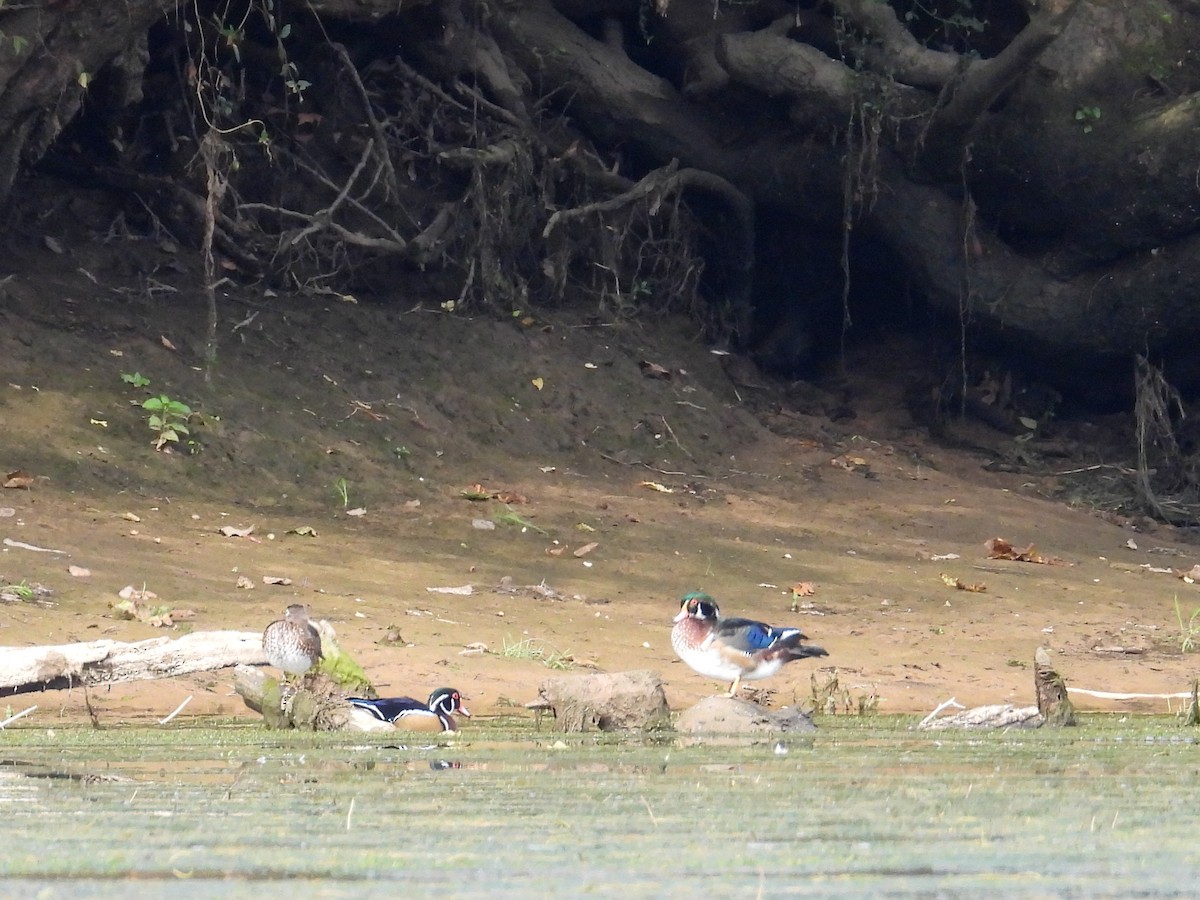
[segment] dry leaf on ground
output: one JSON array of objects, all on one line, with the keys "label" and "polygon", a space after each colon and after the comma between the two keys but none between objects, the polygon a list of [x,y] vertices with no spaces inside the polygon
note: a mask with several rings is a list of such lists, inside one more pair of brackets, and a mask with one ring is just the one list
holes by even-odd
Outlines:
[{"label": "dry leaf on ground", "polygon": [[494,492],[486,488],[481,483],[474,483],[468,488],[460,491],[460,496],[471,501],[478,502],[490,500],[494,496]]},{"label": "dry leaf on ground", "polygon": [[36,477],[22,470],[16,470],[11,472],[7,473],[2,483],[2,488],[29,490]]},{"label": "dry leaf on ground", "polygon": [[672,376],[671,372],[664,367],[651,361],[644,360],[639,362],[639,367],[645,377],[665,380],[669,380]]},{"label": "dry leaf on ground", "polygon": [[170,627],[180,620],[189,619],[195,617],[195,611],[188,609],[174,609],[169,606],[154,603],[158,598],[154,592],[144,589],[137,589],[130,585],[119,591],[119,598],[109,604],[119,618],[137,620],[154,627]]},{"label": "dry leaf on ground", "polygon": [[1005,538],[995,537],[985,542],[989,557],[993,559],[1002,559],[1048,565],[1068,565],[1065,561],[1058,557],[1050,557],[1044,556],[1031,544],[1023,550],[1016,550]]},{"label": "dry leaf on ground", "polygon": [[977,593],[982,593],[987,591],[986,584],[980,583],[967,583],[956,577],[942,572],[940,576],[942,582],[948,586],[960,590]]},{"label": "dry leaf on ground", "polygon": [[841,455],[830,460],[831,465],[844,469],[850,472],[859,472],[870,473],[870,463],[865,458],[857,456]]},{"label": "dry leaf on ground", "polygon": [[506,489],[492,490],[479,483],[474,483],[468,488],[460,491],[460,496],[471,501],[480,502],[494,499],[506,504],[524,504],[530,502],[526,496],[514,490]]},{"label": "dry leaf on ground", "polygon": [[1191,569],[1186,571],[1178,570],[1171,570],[1175,575],[1186,583],[1191,584],[1200,582],[1200,564],[1196,564]]},{"label": "dry leaf on ground", "polygon": [[674,493],[674,489],[668,487],[660,483],[652,481],[642,481],[639,485],[657,492],[665,493],[669,494]]}]

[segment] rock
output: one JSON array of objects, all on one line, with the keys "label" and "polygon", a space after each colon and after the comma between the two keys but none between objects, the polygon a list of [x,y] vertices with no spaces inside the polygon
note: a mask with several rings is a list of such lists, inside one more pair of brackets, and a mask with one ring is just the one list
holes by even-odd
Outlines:
[{"label": "rock", "polygon": [[582,732],[597,728],[604,731],[670,730],[670,715],[661,679],[655,672],[639,670],[608,674],[558,676],[545,680],[539,688],[539,700],[528,705],[533,708],[550,709],[555,717],[558,730],[565,732]]},{"label": "rock", "polygon": [[714,696],[702,700],[679,715],[675,725],[678,731],[692,734],[749,736],[756,743],[768,740],[775,740],[782,734],[815,732],[816,728],[809,715],[793,707],[772,711],[742,699]]}]

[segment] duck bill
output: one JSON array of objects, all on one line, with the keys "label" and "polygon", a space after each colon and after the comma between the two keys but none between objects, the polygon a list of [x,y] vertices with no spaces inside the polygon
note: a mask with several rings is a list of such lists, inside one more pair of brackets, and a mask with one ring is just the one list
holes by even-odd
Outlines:
[{"label": "duck bill", "polygon": [[472,715],[468,709],[464,706],[460,705],[456,712],[457,714],[470,719]]},{"label": "duck bill", "polygon": [[688,613],[686,607],[680,609],[679,613],[674,617],[673,622],[677,623],[682,621],[688,617]]}]

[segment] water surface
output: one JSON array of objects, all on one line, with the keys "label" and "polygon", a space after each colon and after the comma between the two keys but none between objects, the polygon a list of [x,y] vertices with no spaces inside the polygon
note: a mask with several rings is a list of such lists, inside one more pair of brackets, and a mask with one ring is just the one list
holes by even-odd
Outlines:
[{"label": "water surface", "polygon": [[281,896],[508,896],[741,897],[774,896],[1166,896],[1193,892],[1199,750],[1194,734],[1169,720],[1114,720],[1093,716],[1079,729],[945,734],[910,731],[908,719],[825,720],[815,738],[782,746],[683,747],[664,742],[474,726],[459,740],[436,747],[379,736],[281,734],[247,726],[108,730],[13,728],[0,734],[0,893],[9,896]]}]

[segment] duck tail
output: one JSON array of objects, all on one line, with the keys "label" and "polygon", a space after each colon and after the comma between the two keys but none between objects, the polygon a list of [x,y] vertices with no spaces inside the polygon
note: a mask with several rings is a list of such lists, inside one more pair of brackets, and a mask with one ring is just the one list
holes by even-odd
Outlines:
[{"label": "duck tail", "polygon": [[789,660],[796,660],[814,657],[825,657],[830,655],[824,648],[819,646],[810,644],[798,644],[788,649]]}]

